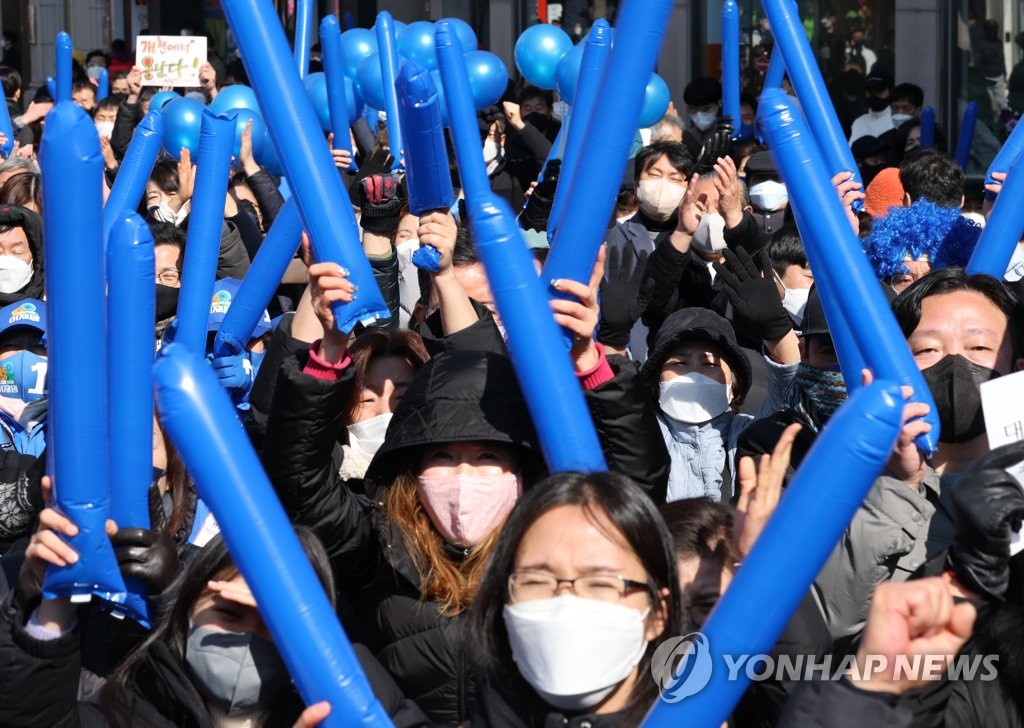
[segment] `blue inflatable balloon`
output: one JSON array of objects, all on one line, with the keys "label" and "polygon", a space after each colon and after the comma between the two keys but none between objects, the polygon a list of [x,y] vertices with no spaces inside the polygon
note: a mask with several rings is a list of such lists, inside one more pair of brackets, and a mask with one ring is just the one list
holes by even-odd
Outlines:
[{"label": "blue inflatable balloon", "polygon": [[209,105],[210,110],[214,113],[220,115],[234,109],[247,109],[258,113],[259,107],[255,94],[250,86],[239,84],[234,84],[223,88]]},{"label": "blue inflatable balloon", "polygon": [[974,135],[979,113],[979,107],[977,101],[971,101],[966,105],[962,119],[957,142],[955,157],[962,168],[966,171],[968,165],[971,147],[973,142]]},{"label": "blue inflatable balloon", "polygon": [[136,209],[143,196],[150,174],[163,144],[164,134],[164,122],[161,112],[151,109],[136,127],[109,194],[103,213],[103,229],[104,245],[106,245],[114,222],[125,213]]},{"label": "blue inflatable balloon", "polygon": [[264,140],[262,146],[262,156],[253,154],[257,162],[268,173],[275,176],[282,176],[284,173],[283,167],[278,156],[270,135],[269,130],[264,123]]},{"label": "blue inflatable balloon", "polygon": [[639,128],[649,127],[655,124],[664,116],[670,101],[670,91],[666,82],[655,72],[651,77],[645,89],[644,99],[638,124]]},{"label": "blue inflatable balloon", "polygon": [[9,157],[13,150],[15,139],[8,107],[4,104],[0,104],[0,133],[7,139],[3,146],[0,150],[0,154],[5,158]]},{"label": "blue inflatable balloon", "polygon": [[419,65],[434,71],[437,67],[437,60],[434,42],[434,23],[427,21],[417,21],[410,24],[397,35],[397,44],[399,54],[406,58],[416,61]]},{"label": "blue inflatable balloon", "polygon": [[367,57],[360,63],[355,77],[357,91],[367,105],[377,109],[385,108],[384,92],[380,61],[376,53]]},{"label": "blue inflatable balloon", "polygon": [[331,130],[330,121],[330,112],[328,100],[326,75],[322,72],[308,74],[304,80],[305,90],[316,112],[317,118],[322,130],[326,132]]},{"label": "blue inflatable balloon", "polygon": [[514,58],[516,66],[521,74],[529,83],[542,89],[551,90],[555,88],[558,65],[567,52],[573,47],[572,41],[566,33],[558,27],[547,24],[539,24],[527,28],[520,36],[515,45]]},{"label": "blue inflatable balloon", "polygon": [[397,93],[395,87],[395,81],[400,71],[402,63],[397,50],[396,35],[393,18],[388,11],[378,13],[375,28],[378,40],[379,58],[381,68],[382,86],[389,145],[393,158],[392,171],[399,171],[404,150],[404,142],[399,115]]},{"label": "blue inflatable balloon", "polygon": [[102,68],[97,83],[96,98],[97,102],[102,101],[109,96],[109,72],[107,68]]},{"label": "blue inflatable balloon", "polygon": [[408,27],[407,23],[397,20],[392,20],[395,36],[402,32]]},{"label": "blue inflatable balloon", "polygon": [[475,108],[479,110],[495,104],[505,93],[508,83],[508,74],[506,66],[498,56],[487,51],[477,50],[464,55],[469,78],[470,91],[474,102]]},{"label": "blue inflatable balloon", "polygon": [[458,18],[446,17],[436,22],[435,27],[442,22],[447,22],[450,29],[454,31],[457,40],[464,54],[478,49],[478,40],[476,35],[471,26],[464,20]]},{"label": "blue inflatable balloon", "polygon": [[740,128],[740,89],[741,85],[740,58],[740,8],[735,0],[725,0],[721,9],[722,27],[722,63],[723,115],[730,116],[736,130]]},{"label": "blue inflatable balloon", "polygon": [[297,0],[295,15],[295,31],[293,55],[300,77],[304,79],[308,75],[310,54],[313,31],[313,0]]},{"label": "blue inflatable balloon", "polygon": [[73,47],[72,40],[67,32],[61,30],[57,36],[55,44],[56,72],[55,101],[71,100],[72,96]]},{"label": "blue inflatable balloon", "polygon": [[171,101],[178,98],[181,98],[180,94],[170,90],[165,90],[157,93],[151,98],[149,106],[149,111],[162,111],[165,106]]},{"label": "blue inflatable balloon", "polygon": [[364,28],[353,28],[341,34],[341,41],[345,56],[345,74],[354,80],[357,76],[357,71],[361,63],[367,58],[378,53],[376,34],[373,30]]},{"label": "blue inflatable balloon", "polygon": [[936,121],[934,108],[930,106],[924,106],[921,111],[920,116],[920,149],[930,149],[934,147],[935,143],[935,125]]},{"label": "blue inflatable balloon", "polygon": [[235,133],[232,151],[232,155],[238,159],[243,136],[249,121],[252,121],[251,146],[254,159],[260,158],[263,154],[263,147],[267,134],[265,125],[260,114],[249,109],[235,109],[228,112],[224,116],[235,121]]},{"label": "blue inflatable balloon", "polygon": [[162,111],[164,122],[164,148],[173,159],[180,159],[180,148],[187,148],[194,158],[198,150],[203,114],[206,109],[201,103],[193,99],[185,97],[181,97],[168,102]]},{"label": "blue inflatable balloon", "polygon": [[571,106],[574,104],[584,49],[584,43],[579,43],[568,50],[558,64],[556,71],[555,86],[560,98]]}]

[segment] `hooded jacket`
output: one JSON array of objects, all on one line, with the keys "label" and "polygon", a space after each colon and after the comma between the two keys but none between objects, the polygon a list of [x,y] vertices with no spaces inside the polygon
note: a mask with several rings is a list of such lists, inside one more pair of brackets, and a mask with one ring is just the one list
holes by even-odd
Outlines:
[{"label": "hooded jacket", "polygon": [[19,227],[24,230],[32,256],[32,277],[26,285],[18,291],[10,293],[0,293],[0,307],[28,298],[44,299],[44,257],[42,219],[38,214],[28,209],[14,205],[0,205],[0,227]]}]

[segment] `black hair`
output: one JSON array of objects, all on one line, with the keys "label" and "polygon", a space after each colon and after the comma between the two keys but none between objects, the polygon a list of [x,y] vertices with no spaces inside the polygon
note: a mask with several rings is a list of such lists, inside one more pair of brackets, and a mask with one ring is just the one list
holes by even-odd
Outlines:
[{"label": "black hair", "polygon": [[120,100],[124,97],[116,94],[107,97],[102,100],[98,101],[95,110],[97,112],[104,110],[112,110],[116,113],[120,104]]},{"label": "black hair", "polygon": [[902,100],[906,100],[917,107],[922,107],[924,100],[924,93],[921,87],[911,83],[900,83],[894,87],[891,97],[891,101]]},{"label": "black hair", "polygon": [[159,161],[155,164],[151,173],[149,179],[158,189],[167,194],[173,194],[179,192],[179,179],[177,169],[177,162],[172,159],[165,159]]},{"label": "black hair", "polygon": [[28,208],[31,203],[40,214],[42,210],[41,173],[31,171],[9,177],[0,188],[0,204],[15,205]]},{"label": "black hair", "polygon": [[965,177],[963,169],[954,158],[933,149],[927,149],[906,156],[900,166],[900,180],[904,190],[910,196],[911,202],[923,198],[941,207],[960,208],[965,190]]},{"label": "black hair", "polygon": [[103,60],[105,66],[109,65],[109,57],[103,50],[99,49],[92,50],[86,55],[85,60],[87,65],[90,59],[96,56],[100,56]]},{"label": "black hair", "polygon": [[672,538],[677,559],[706,558],[719,558],[732,570],[739,557],[733,542],[734,511],[730,506],[702,497],[683,499],[660,505],[658,509],[662,516]]},{"label": "black hair", "polygon": [[572,472],[553,475],[526,491],[506,522],[467,617],[467,645],[472,651],[472,658],[484,677],[497,686],[520,677],[514,664],[502,612],[508,601],[508,579],[513,569],[516,552],[526,532],[541,517],[559,506],[575,506],[581,508],[595,525],[598,513],[607,518],[643,564],[655,595],[666,589],[667,620],[663,634],[649,643],[639,664],[640,678],[636,681],[627,709],[629,715],[623,724],[639,724],[643,716],[658,697],[658,685],[647,677],[652,655],[663,641],[682,633],[681,602],[673,543],[665,524],[650,498],[630,478],[614,473],[584,473]]},{"label": "black hair", "polygon": [[711,77],[701,77],[691,81],[685,86],[683,95],[686,106],[699,107],[704,106],[722,101],[722,85],[718,79]]},{"label": "black hair", "polygon": [[773,269],[781,278],[788,267],[794,265],[804,268],[808,263],[805,249],[797,227],[793,224],[786,224],[772,236],[769,242],[767,251]]},{"label": "black hair", "polygon": [[73,84],[72,91],[73,93],[82,90],[88,90],[92,92],[95,98],[97,94],[97,89],[90,81],[86,80],[77,81]]},{"label": "black hair", "polygon": [[480,259],[475,245],[471,237],[469,229],[464,226],[459,226],[457,230],[455,243],[452,255],[452,265],[455,267],[460,267],[472,265],[479,263]]},{"label": "black hair", "polygon": [[544,90],[532,85],[526,85],[520,92],[518,96],[518,104],[522,105],[526,101],[532,98],[542,98],[547,104],[549,108],[553,107],[553,95],[551,91]]},{"label": "black hair", "polygon": [[[204,547],[198,550],[188,566],[180,571],[155,611],[154,627],[146,639],[140,644],[115,668],[100,692],[101,703],[108,722],[113,726],[129,726],[137,724],[138,716],[134,714],[133,704],[137,696],[136,678],[145,667],[145,662],[155,642],[163,642],[172,659],[177,663],[183,674],[190,674],[186,667],[185,658],[192,611],[196,603],[207,589],[209,580],[232,577],[238,570],[222,538],[219,534]],[[295,526],[295,534],[333,605],[335,598],[335,586],[329,558],[322,544],[310,529]],[[276,705],[264,725],[291,725],[291,721],[281,721]],[[199,693],[195,691],[194,700],[181,699],[182,703],[203,703]],[[178,686],[181,690],[197,689],[190,684]],[[280,701],[287,709],[292,709],[292,701]]]},{"label": "black hair", "polygon": [[1012,347],[1012,357],[1014,361],[1024,353],[1024,309],[1017,297],[1004,283],[990,276],[981,274],[969,275],[962,268],[950,267],[934,270],[917,280],[897,296],[892,303],[893,312],[905,337],[909,337],[920,323],[923,301],[928,297],[961,291],[969,291],[983,295],[1006,316]]},{"label": "black hair", "polygon": [[921,126],[921,121],[917,116],[904,122],[894,130],[890,146],[898,163],[902,164],[902,160],[927,151],[934,151],[945,152],[947,148],[945,132],[940,124],[936,124],[934,129],[935,139],[935,147],[931,150],[922,150],[918,148],[904,151],[912,130]]},{"label": "black hair", "polygon": [[4,96],[10,99],[22,86],[22,78],[20,73],[15,69],[8,66],[0,66],[0,83],[2,83]]},{"label": "black hair", "polygon": [[186,243],[187,236],[185,231],[172,223],[158,221],[150,219],[148,222],[153,236],[155,245],[162,245],[167,244],[174,245],[183,251]]},{"label": "black hair", "polygon": [[685,181],[688,181],[693,172],[694,161],[687,148],[684,144],[670,140],[661,140],[652,143],[640,149],[635,158],[634,165],[634,183],[638,183],[642,173],[646,171],[661,157],[665,156],[670,164],[683,175]]}]

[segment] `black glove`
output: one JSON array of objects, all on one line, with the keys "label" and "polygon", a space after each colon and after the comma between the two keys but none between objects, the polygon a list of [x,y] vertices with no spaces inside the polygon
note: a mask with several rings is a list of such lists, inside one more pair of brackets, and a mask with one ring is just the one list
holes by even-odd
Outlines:
[{"label": "black glove", "polygon": [[734,325],[752,339],[774,341],[783,338],[792,328],[792,323],[784,308],[773,279],[767,273],[772,270],[766,248],[761,250],[762,268],[766,273],[763,277],[748,253],[740,247],[735,253],[727,249],[723,251],[727,264],[714,263],[719,284],[729,298],[734,311]]},{"label": "black glove", "polygon": [[731,116],[722,116],[716,120],[714,130],[705,142],[693,171],[702,175],[712,171],[717,160],[728,155],[731,149],[732,139],[735,129],[733,125]]},{"label": "black glove", "polygon": [[544,170],[544,178],[537,185],[529,197],[525,206],[519,216],[519,224],[522,229],[543,232],[547,231],[548,221],[551,212],[560,173],[561,160],[554,159],[548,162]]},{"label": "black glove", "polygon": [[[644,250],[637,254],[633,242],[629,241],[622,249],[613,246],[608,249],[604,275],[600,288],[600,317],[597,341],[617,349],[625,348],[629,340],[632,327],[639,318],[646,302],[644,278],[649,252]],[[655,283],[654,279],[647,279],[646,294]]]},{"label": "black glove", "polygon": [[149,506],[152,529],[133,527],[120,528],[111,540],[120,571],[125,578],[134,578],[146,586],[148,591],[148,598],[152,600],[164,592],[178,574],[180,566],[176,545],[172,536],[166,530],[162,501],[157,486],[151,486],[149,493]]},{"label": "black glove", "polygon": [[359,202],[361,213],[361,225],[363,230],[371,233],[385,236],[393,234],[397,229],[402,208],[405,203],[403,176],[397,173],[371,175],[360,181],[359,188]]},{"label": "black glove", "polygon": [[1011,535],[1019,530],[1024,516],[1024,492],[1017,480],[1005,469],[1024,460],[1024,440],[1000,447],[976,459],[960,477],[952,492],[953,514],[956,529],[948,560],[959,580],[969,589],[999,601],[1004,599],[1008,585]]}]

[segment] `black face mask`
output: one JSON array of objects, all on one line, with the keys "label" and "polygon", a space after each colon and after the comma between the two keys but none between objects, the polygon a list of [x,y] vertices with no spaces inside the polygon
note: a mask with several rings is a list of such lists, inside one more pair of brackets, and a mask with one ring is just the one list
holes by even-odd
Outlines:
[{"label": "black face mask", "polygon": [[172,317],[176,314],[180,289],[176,287],[167,286],[160,284],[156,284],[156,323]]},{"label": "black face mask", "polygon": [[941,427],[940,442],[957,443],[967,442],[986,432],[981,402],[980,384],[1001,376],[998,372],[971,362],[961,355],[947,355],[934,365],[922,370],[922,374],[929,387],[937,408]]},{"label": "black face mask", "polygon": [[546,131],[549,120],[548,116],[539,112],[533,112],[523,117],[523,121],[529,123],[542,133]]},{"label": "black face mask", "polygon": [[881,112],[890,106],[890,100],[887,98],[882,98],[875,96],[869,96],[867,99],[867,104],[870,110],[874,112]]}]

